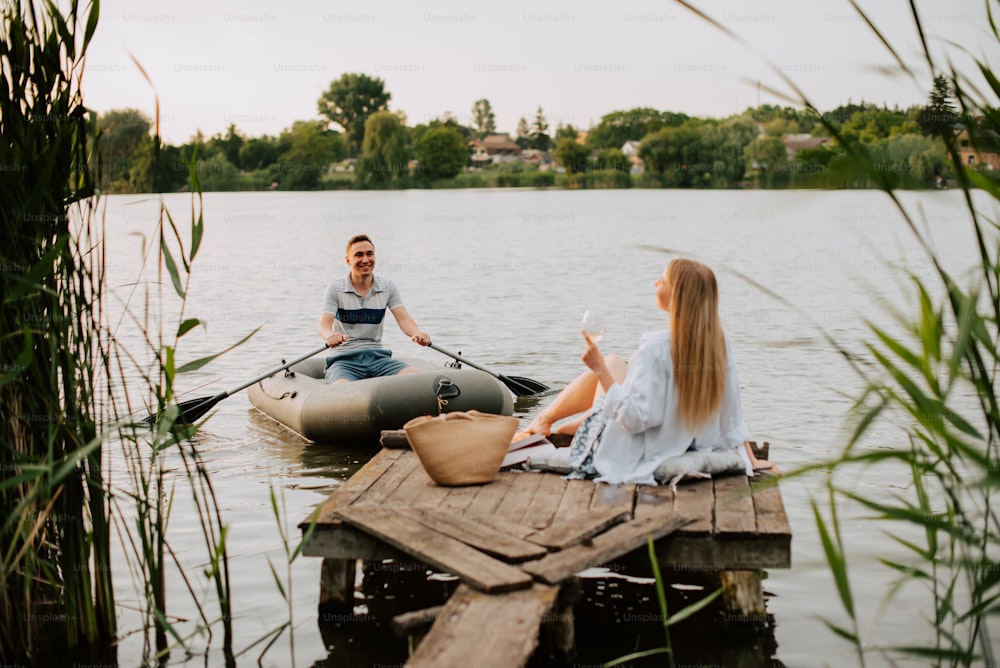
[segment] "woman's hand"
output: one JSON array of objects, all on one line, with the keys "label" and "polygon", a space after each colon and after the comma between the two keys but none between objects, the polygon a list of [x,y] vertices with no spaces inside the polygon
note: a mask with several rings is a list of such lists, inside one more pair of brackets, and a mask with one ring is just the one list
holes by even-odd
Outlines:
[{"label": "woman's hand", "polygon": [[744,441],[744,445],[752,467],[755,472],[764,472],[776,475],[781,475],[781,472],[775,463],[769,460],[760,459],[756,457],[750,444],[748,441]]},{"label": "woman's hand", "polygon": [[325,340],[327,347],[332,348],[340,345],[349,338],[346,335],[340,332],[335,331],[325,338]]},{"label": "woman's hand", "polygon": [[615,384],[615,379],[609,368],[603,355],[600,350],[585,332],[583,332],[586,348],[582,357],[584,363],[596,376],[599,383],[605,392],[609,391],[611,387]]},{"label": "woman's hand", "polygon": [[593,342],[585,331],[582,334],[585,341],[586,348],[581,358],[585,365],[597,374],[602,367],[607,367],[603,355],[597,345]]}]

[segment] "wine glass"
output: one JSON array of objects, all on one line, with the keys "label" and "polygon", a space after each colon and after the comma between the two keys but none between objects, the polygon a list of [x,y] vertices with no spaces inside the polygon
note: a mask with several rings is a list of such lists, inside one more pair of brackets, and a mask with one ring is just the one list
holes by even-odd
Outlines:
[{"label": "wine glass", "polygon": [[591,341],[596,344],[601,340],[604,334],[605,328],[604,318],[599,311],[592,309],[588,309],[584,311],[582,326],[584,332]]}]

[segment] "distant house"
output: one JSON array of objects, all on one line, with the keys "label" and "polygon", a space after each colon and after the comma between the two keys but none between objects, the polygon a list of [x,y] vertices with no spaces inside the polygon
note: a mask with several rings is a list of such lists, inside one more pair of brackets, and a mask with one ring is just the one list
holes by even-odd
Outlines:
[{"label": "distant house", "polygon": [[491,162],[505,162],[513,160],[522,153],[522,148],[513,142],[508,134],[492,134],[480,139],[471,141],[470,145],[473,149],[471,160],[473,165],[481,166]]},{"label": "distant house", "polygon": [[830,137],[815,137],[808,134],[787,134],[782,137],[786,148],[788,160],[793,160],[799,151],[810,149],[814,149],[826,144],[830,141]]},{"label": "distant house", "polygon": [[621,150],[624,155],[631,160],[633,158],[638,158],[638,153],[641,141],[629,140],[622,145]]},{"label": "distant house", "polygon": [[976,138],[978,145],[973,145],[968,130],[962,130],[956,137],[958,151],[962,164],[970,167],[983,168],[989,170],[1000,170],[1000,136],[995,131],[987,130],[977,131]]},{"label": "distant house", "polygon": [[622,144],[621,151],[631,164],[630,171],[631,175],[638,175],[643,173],[644,169],[644,164],[638,155],[639,149],[641,141],[629,140]]},{"label": "distant house", "polygon": [[554,159],[551,153],[547,151],[543,151],[536,149],[524,149],[520,156],[521,161],[526,164],[537,165],[542,172],[551,168],[555,163]]}]

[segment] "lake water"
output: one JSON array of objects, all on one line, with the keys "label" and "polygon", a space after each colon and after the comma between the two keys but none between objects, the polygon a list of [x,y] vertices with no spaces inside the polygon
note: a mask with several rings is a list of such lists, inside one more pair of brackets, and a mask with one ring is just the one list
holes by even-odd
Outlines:
[{"label": "lake water", "polygon": [[[581,370],[580,318],[585,308],[601,308],[608,324],[601,349],[629,356],[642,332],[664,326],[664,316],[653,305],[653,283],[671,257],[649,245],[700,259],[715,267],[721,288],[721,307],[740,371],[745,419],[756,439],[770,442],[772,457],[786,470],[822,460],[840,448],[846,412],[862,384],[824,338],[819,328],[847,347],[860,352],[868,318],[892,328],[888,304],[901,304],[906,271],[927,272],[926,258],[889,198],[874,191],[598,191],[468,190],[444,191],[207,194],[204,199],[206,230],[185,315],[207,322],[182,340],[180,362],[226,348],[258,326],[262,329],[246,344],[179,382],[190,398],[234,387],[264,368],[317,347],[316,323],[326,282],[344,272],[344,243],[353,233],[369,233],[378,250],[378,272],[395,279],[410,312],[438,344],[506,374],[528,376],[560,389]],[[269,497],[272,488],[284,506],[282,520],[289,535],[298,538],[297,525],[373,453],[308,444],[260,415],[241,393],[224,401],[197,440],[210,469],[229,531],[237,652],[288,619],[288,611],[267,564],[271,560],[285,579],[283,546]],[[824,665],[850,650],[818,618],[844,619],[817,538],[809,500],[823,489],[820,477],[785,480],[781,490],[794,532],[792,569],[772,571],[765,585],[774,622],[775,657],[788,665]],[[320,559],[300,557],[291,568],[294,656],[298,665],[359,665],[400,663],[402,649],[384,626],[373,621],[378,600],[360,601],[354,626],[316,619]],[[921,639],[932,614],[920,589],[903,588],[904,615],[881,615],[878,608],[886,574],[876,563],[890,546],[875,526],[849,515],[841,521],[854,563],[851,573],[872,643]],[[142,236],[154,233],[159,199],[114,195],[106,199],[109,280],[118,295],[127,295],[141,258]],[[904,193],[901,200],[932,240],[945,265],[961,274],[977,255],[959,192]],[[185,564],[204,566],[200,531],[178,488],[178,507],[170,518],[170,543]],[[445,363],[445,357],[410,343],[389,320],[384,340],[398,355]],[[116,571],[123,633],[140,624],[129,607],[137,603],[128,572]],[[193,620],[197,617],[179,577],[168,579],[168,612]],[[872,493],[893,493],[908,484],[904,477],[886,469],[863,482]],[[289,666],[293,652],[286,632],[264,656],[262,665]],[[189,225],[190,197],[174,194],[163,199],[180,227]],[[118,655],[124,666],[136,663],[141,652],[139,633],[124,638]],[[518,403],[517,414],[525,423],[550,398]],[[139,337],[125,322],[118,333],[133,349],[141,348]],[[442,582],[424,583],[422,573],[404,592],[426,587],[440,593]],[[216,633],[207,663],[217,665],[221,633]],[[240,663],[255,663],[265,642],[240,657]],[[210,590],[196,570],[190,574],[197,592]],[[895,439],[898,435],[880,429],[872,438]],[[382,581],[370,573],[366,591]],[[641,648],[654,646],[661,637],[650,636]],[[760,285],[793,305],[775,300]],[[585,626],[586,606],[577,613]]]}]

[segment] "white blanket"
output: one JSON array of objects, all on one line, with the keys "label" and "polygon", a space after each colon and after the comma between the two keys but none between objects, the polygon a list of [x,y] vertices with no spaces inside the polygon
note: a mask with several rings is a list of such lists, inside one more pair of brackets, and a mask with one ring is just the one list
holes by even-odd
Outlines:
[{"label": "white blanket", "polygon": [[[666,460],[654,471],[654,479],[660,484],[668,484],[674,490],[679,481],[686,479],[710,478],[714,475],[744,472],[744,466],[741,458],[735,450],[718,450],[714,451],[690,451]],[[566,474],[571,472],[569,453],[569,448],[560,448],[549,452],[535,453],[526,459],[524,466],[527,470],[548,471]]]}]

